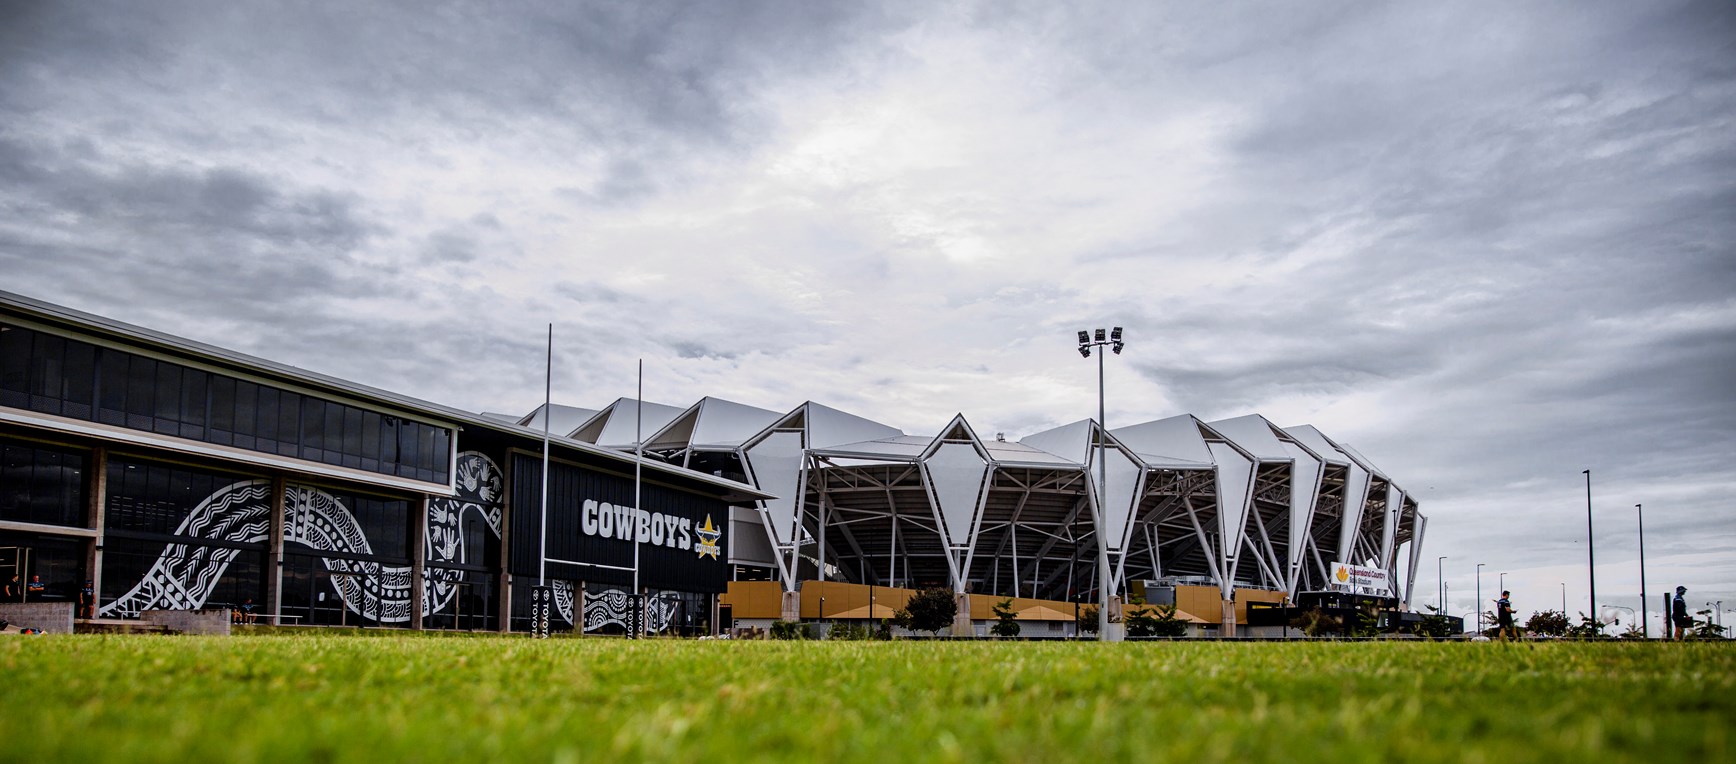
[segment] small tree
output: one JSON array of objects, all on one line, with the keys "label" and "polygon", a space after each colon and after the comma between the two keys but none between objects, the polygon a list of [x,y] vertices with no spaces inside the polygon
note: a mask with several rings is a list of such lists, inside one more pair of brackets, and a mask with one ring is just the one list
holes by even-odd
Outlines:
[{"label": "small tree", "polygon": [[1603,623],[1581,611],[1581,623],[1569,626],[1564,636],[1573,639],[1603,639],[1608,637],[1603,631]]},{"label": "small tree", "polygon": [[1176,610],[1175,606],[1157,606],[1155,607],[1139,607],[1128,611],[1125,620],[1129,637],[1179,637],[1186,635],[1187,623],[1175,617]]},{"label": "small tree", "polygon": [[1527,633],[1543,636],[1561,637],[1566,635],[1570,625],[1569,621],[1564,612],[1556,610],[1544,610],[1533,614],[1523,627]]},{"label": "small tree", "polygon": [[1020,624],[1016,621],[1016,613],[1012,608],[1012,598],[1007,598],[995,604],[992,609],[997,621],[990,630],[994,635],[1007,638],[1017,637],[1021,630]]},{"label": "small tree", "polygon": [[943,588],[933,588],[920,591],[913,595],[903,608],[894,614],[894,622],[905,629],[913,631],[927,631],[935,634],[951,625],[957,614],[957,603],[951,591]]},{"label": "small tree", "polygon": [[1425,605],[1429,613],[1422,614],[1422,618],[1409,630],[1413,634],[1432,639],[1442,639],[1452,636],[1450,621],[1434,606]]},{"label": "small tree", "polygon": [[1099,629],[1099,613],[1098,606],[1080,606],[1076,612],[1076,629],[1079,634],[1097,633]]}]

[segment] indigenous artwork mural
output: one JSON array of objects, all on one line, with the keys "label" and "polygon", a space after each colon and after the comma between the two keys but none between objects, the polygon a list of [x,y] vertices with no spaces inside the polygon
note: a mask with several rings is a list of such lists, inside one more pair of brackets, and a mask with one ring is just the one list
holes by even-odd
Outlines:
[{"label": "indigenous artwork mural", "polygon": [[[470,563],[462,534],[462,521],[466,512],[476,513],[497,540],[501,536],[504,505],[504,481],[502,472],[492,460],[478,452],[462,452],[458,458],[455,494],[451,497],[434,498],[429,501],[424,543],[427,562]],[[450,604],[464,575],[460,571],[430,566],[424,570],[424,613],[442,613]]]},{"label": "indigenous artwork mural", "polygon": [[[145,609],[202,609],[239,549],[186,544],[170,544],[144,577],[125,594],[101,608],[104,617],[135,617]],[[497,539],[500,535],[503,506],[502,473],[494,462],[478,452],[460,453],[456,494],[428,501],[426,548],[428,563],[468,561],[460,524],[466,512],[477,512]],[[198,504],[179,525],[174,535],[239,543],[259,543],[268,539],[270,522],[270,481],[248,480],[226,485]],[[349,508],[331,494],[313,487],[286,486],[284,540],[320,551],[345,554],[373,555],[372,547]],[[321,558],[339,598],[349,611],[385,623],[405,623],[410,620],[411,567],[333,558]],[[457,586],[456,572],[430,568],[425,573],[424,612],[437,613],[449,605]]]},{"label": "indigenous artwork mural", "polygon": [[[588,591],[584,603],[582,624],[576,618],[576,589],[572,582],[558,579],[552,582],[556,610],[567,623],[586,632],[596,632],[612,624],[625,629],[632,629],[633,603],[626,591],[612,588]],[[647,631],[654,634],[663,633],[673,624],[680,605],[678,601],[653,596],[647,606]]]}]

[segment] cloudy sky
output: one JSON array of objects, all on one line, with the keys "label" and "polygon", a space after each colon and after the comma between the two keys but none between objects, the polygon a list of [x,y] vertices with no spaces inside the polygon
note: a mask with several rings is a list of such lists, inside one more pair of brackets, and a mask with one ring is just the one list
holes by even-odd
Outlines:
[{"label": "cloudy sky", "polygon": [[1130,346],[1107,366],[1111,427],[1188,412],[1209,420],[1259,411],[1282,425],[1309,423],[1361,450],[1419,498],[1431,521],[1418,591],[1434,592],[1435,556],[1446,554],[1454,609],[1472,607],[1473,564],[1486,561],[1485,600],[1504,570],[1520,610],[1586,605],[1584,469],[1593,469],[1600,599],[1634,605],[1638,588],[1634,503],[1646,503],[1650,592],[1686,583],[1693,604],[1736,595],[1736,6],[1726,2],[1406,3],[556,3],[529,5],[0,2],[0,288],[462,408],[523,413],[541,402],[545,324],[556,324],[556,399],[591,408],[632,392],[634,359],[646,359],[646,398],[682,406],[708,394],[782,411],[810,398],[926,435],[962,410],[980,432],[1020,436],[1094,414],[1096,365],[1073,352],[1075,329],[1125,325]]}]

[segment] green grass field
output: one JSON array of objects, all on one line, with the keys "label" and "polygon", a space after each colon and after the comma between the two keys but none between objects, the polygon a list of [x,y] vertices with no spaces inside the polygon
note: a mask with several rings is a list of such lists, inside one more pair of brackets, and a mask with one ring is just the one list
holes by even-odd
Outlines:
[{"label": "green grass field", "polygon": [[611,761],[1051,761],[1061,760],[1290,761],[1730,761],[1729,729],[1736,717],[1736,645],[1329,643],[808,643],[579,640],[400,635],[247,637],[68,636],[0,638],[5,712],[0,712],[0,761]]}]

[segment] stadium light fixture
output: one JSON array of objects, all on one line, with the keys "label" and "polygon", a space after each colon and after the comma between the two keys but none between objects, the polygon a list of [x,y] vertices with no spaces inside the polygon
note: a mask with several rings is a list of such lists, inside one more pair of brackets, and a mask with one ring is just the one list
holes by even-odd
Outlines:
[{"label": "stadium light fixture", "polygon": [[[1107,547],[1100,532],[1098,537],[1099,549],[1098,561],[1099,639],[1105,641],[1120,641],[1120,634],[1112,634],[1109,626],[1111,587],[1111,572],[1108,559]],[[1125,344],[1122,340],[1123,327],[1114,327],[1113,340],[1105,329],[1099,327],[1092,332],[1078,330],[1079,351],[1084,358],[1091,357],[1091,349],[1109,347],[1117,356],[1121,353]],[[1103,354],[1099,351],[1099,410],[1097,420],[1099,430],[1106,434],[1105,394]],[[1097,457],[1098,465],[1098,507],[1104,506],[1106,500],[1107,472],[1107,460],[1101,452]],[[1105,446],[1100,435],[1097,446],[1101,451]]]}]

